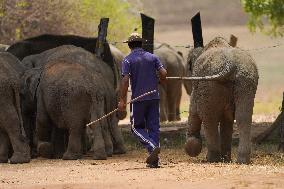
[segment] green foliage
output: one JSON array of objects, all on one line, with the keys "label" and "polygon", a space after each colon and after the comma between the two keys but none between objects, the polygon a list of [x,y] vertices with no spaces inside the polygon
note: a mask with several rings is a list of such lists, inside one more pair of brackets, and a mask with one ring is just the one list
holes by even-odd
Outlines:
[{"label": "green foliage", "polygon": [[[97,35],[97,27],[99,23],[101,17],[106,17],[110,18],[108,29],[108,34],[107,39],[110,41],[121,41],[127,38],[130,33],[138,26],[139,22],[139,17],[131,12],[138,12],[138,10],[133,10],[129,2],[121,0],[81,0],[77,5],[80,15],[81,20],[84,20],[84,23],[89,23],[89,30],[92,31],[93,35]],[[116,44],[122,48],[126,47],[121,44]]]},{"label": "green foliage", "polygon": [[284,32],[284,0],[241,0],[244,9],[249,15],[249,20],[248,24],[249,28],[252,32],[255,32],[257,28],[258,29],[263,32],[269,35],[276,36],[283,36]]},{"label": "green foliage", "polygon": [[[73,34],[91,37],[97,36],[97,28],[101,17],[106,17],[110,18],[107,39],[110,41],[121,41],[127,38],[127,37],[139,24],[140,17],[137,13],[139,8],[132,6],[127,0],[44,0],[0,0],[0,39],[1,43],[10,44],[18,40],[46,33],[59,34]],[[126,49],[126,45],[119,44],[125,49]]]}]

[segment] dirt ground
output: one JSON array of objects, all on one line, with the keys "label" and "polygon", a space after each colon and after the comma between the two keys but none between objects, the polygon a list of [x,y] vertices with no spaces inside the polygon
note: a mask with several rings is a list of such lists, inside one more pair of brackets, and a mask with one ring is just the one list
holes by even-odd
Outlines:
[{"label": "dirt ground", "polygon": [[[172,149],[162,149],[161,158],[161,168],[157,169],[149,169],[145,167],[146,152],[143,150],[130,150],[126,155],[116,156],[112,157],[105,161],[100,161],[92,160],[91,157],[86,157],[82,160],[72,161],[37,159],[28,164],[16,165],[4,164],[0,164],[0,189],[20,188],[23,189],[66,189],[121,188],[126,189],[131,188],[165,188],[173,188],[224,189],[242,189],[246,188],[259,189],[276,189],[284,188],[284,158],[283,153],[277,152],[277,145],[265,144],[260,146],[253,146],[252,164],[248,165],[239,165],[235,163],[225,164],[212,164],[202,163],[206,155],[206,148],[203,148],[202,154],[196,158],[190,158],[184,153],[182,148]],[[267,116],[262,116],[254,115],[254,121],[261,122],[272,122],[279,113],[279,107],[282,100],[283,84],[283,45],[276,48],[266,48],[258,50],[258,48],[274,46],[276,44],[283,44],[284,38],[272,39],[271,38],[260,34],[252,35],[245,26],[230,26],[222,25],[215,26],[214,23],[206,27],[209,22],[205,19],[203,29],[204,41],[207,42],[216,36],[222,36],[226,38],[233,34],[239,37],[238,46],[249,51],[256,60],[260,74],[260,80],[255,102],[255,114],[264,114]],[[186,26],[174,26],[174,29],[168,30],[157,27],[157,32],[155,35],[155,39],[160,42],[165,42],[173,45],[184,45],[193,44],[190,30],[189,17],[196,11],[184,11],[187,16]],[[181,107],[183,111],[188,109],[189,100],[188,96],[183,94]],[[207,7],[203,6],[202,16],[206,18],[206,13]],[[177,49],[181,51],[186,55],[188,49],[178,47]],[[235,162],[236,147],[233,147],[233,159]],[[170,17],[164,17],[164,22],[170,19]],[[170,6],[169,11],[174,7]],[[232,9],[236,7],[228,6]],[[169,14],[167,10],[164,14]],[[233,21],[229,19],[230,24]]]},{"label": "dirt ground", "polygon": [[[0,164],[0,189],[18,188],[29,189],[64,189],[119,188],[166,188],[196,188],[200,189],[207,188],[213,189],[218,188],[233,189],[252,188],[265,189],[284,188],[284,158],[283,154],[277,152],[277,146],[261,145],[263,146],[254,146],[254,151],[251,165],[239,165],[234,163],[228,164],[207,164],[202,162],[205,158],[206,149],[204,148],[201,156],[197,158],[190,158],[184,153],[182,148],[174,149],[163,149],[161,156],[162,169],[147,169],[144,162],[146,157],[145,151],[141,150],[133,150],[124,155],[112,157],[105,161],[97,161],[93,160],[89,157],[76,161],[49,160],[37,159],[28,164],[18,165]],[[258,62],[260,74],[260,83],[256,97],[255,114],[252,119],[257,122],[273,122],[278,114],[280,105],[282,98],[283,87],[280,82],[284,76],[280,68],[282,57],[282,51],[284,47],[271,49],[263,51],[253,51],[253,55]],[[252,37],[244,27],[233,27],[229,28],[208,28],[204,38],[207,40],[218,33],[222,36],[228,36],[232,33],[237,34],[240,38],[240,47],[255,48],[258,46],[269,46],[284,40],[272,40],[269,38],[258,35]],[[160,33],[156,36],[158,40],[168,42],[171,44],[185,44],[192,39],[187,30],[177,30]],[[188,110],[189,98],[184,94],[181,106],[183,111]],[[270,68],[275,67],[272,75]],[[236,153],[236,148],[234,148],[234,156]],[[258,116],[265,113],[265,116]],[[221,34],[217,30],[222,31]],[[187,117],[186,113],[183,117]]]},{"label": "dirt ground", "polygon": [[265,148],[257,149],[253,156],[251,165],[239,165],[234,163],[228,164],[213,164],[201,163],[205,156],[204,151],[201,156],[197,158],[190,158],[184,154],[183,149],[164,149],[161,155],[161,168],[157,169],[150,169],[145,167],[146,152],[138,150],[131,151],[124,155],[112,157],[105,161],[98,161],[92,160],[88,156],[83,160],[73,161],[53,160],[35,159],[30,164],[14,165],[4,164],[0,165],[0,189],[12,188],[35,189],[69,189],[78,188],[82,189],[101,188],[176,188],[208,188],[212,189],[223,188],[233,189],[246,188],[256,188],[260,189],[273,188],[283,188],[284,182],[284,163],[282,153],[268,152],[271,148],[270,146]]}]

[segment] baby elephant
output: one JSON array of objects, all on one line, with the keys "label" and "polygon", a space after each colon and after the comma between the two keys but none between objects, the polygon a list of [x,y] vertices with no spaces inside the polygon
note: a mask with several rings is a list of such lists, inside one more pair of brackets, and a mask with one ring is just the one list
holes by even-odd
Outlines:
[{"label": "baby elephant", "polygon": [[210,162],[216,162],[223,161],[227,162],[231,161],[231,147],[234,119],[236,121],[239,131],[239,143],[237,159],[237,163],[249,163],[251,150],[250,134],[255,94],[257,89],[258,81],[258,71],[255,62],[247,52],[240,49],[231,47],[223,38],[217,37],[203,48],[194,48],[189,54],[187,63],[189,70],[187,70],[188,76],[192,76],[193,84],[193,88],[191,96],[189,122],[188,139],[185,148],[187,153],[191,156],[195,156],[199,154],[201,150],[201,140],[200,133],[201,125],[204,125],[205,136],[208,151],[206,159]]},{"label": "baby elephant", "polygon": [[0,108],[1,106],[0,113],[0,163],[7,163],[9,158],[11,163],[26,163],[30,161],[30,149],[24,136],[24,132],[22,122],[21,111],[20,107],[19,86],[19,80],[18,73],[16,67],[21,64],[14,56],[10,54],[5,52],[1,52],[0,55]]}]

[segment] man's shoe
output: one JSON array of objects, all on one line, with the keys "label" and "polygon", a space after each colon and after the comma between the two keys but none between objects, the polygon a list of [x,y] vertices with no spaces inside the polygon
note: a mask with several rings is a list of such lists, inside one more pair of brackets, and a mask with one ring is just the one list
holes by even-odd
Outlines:
[{"label": "man's shoe", "polygon": [[160,147],[155,147],[157,148],[154,148],[150,155],[147,157],[146,162],[148,164],[153,164],[157,162],[159,158],[158,159],[158,155],[160,152]]}]

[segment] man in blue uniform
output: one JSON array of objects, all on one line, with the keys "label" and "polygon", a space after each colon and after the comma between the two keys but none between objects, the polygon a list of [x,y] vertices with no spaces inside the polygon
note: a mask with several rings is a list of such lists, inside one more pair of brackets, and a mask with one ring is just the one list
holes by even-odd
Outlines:
[{"label": "man in blue uniform", "polygon": [[[138,33],[133,33],[126,42],[131,50],[131,53],[122,61],[122,76],[120,101],[118,105],[119,110],[125,111],[128,86],[130,81],[132,93],[132,99],[133,99],[147,92],[155,90],[157,91],[155,93],[145,96],[131,104],[130,110],[131,112],[131,129],[133,133],[145,147],[148,151],[149,155],[146,160],[147,167],[154,168],[159,168],[159,159],[158,155],[160,152],[159,131],[160,133],[159,110],[159,102],[158,83],[166,81],[166,75],[167,73],[157,56],[143,50],[142,45],[143,40]],[[158,78],[157,72],[160,74]]]}]

